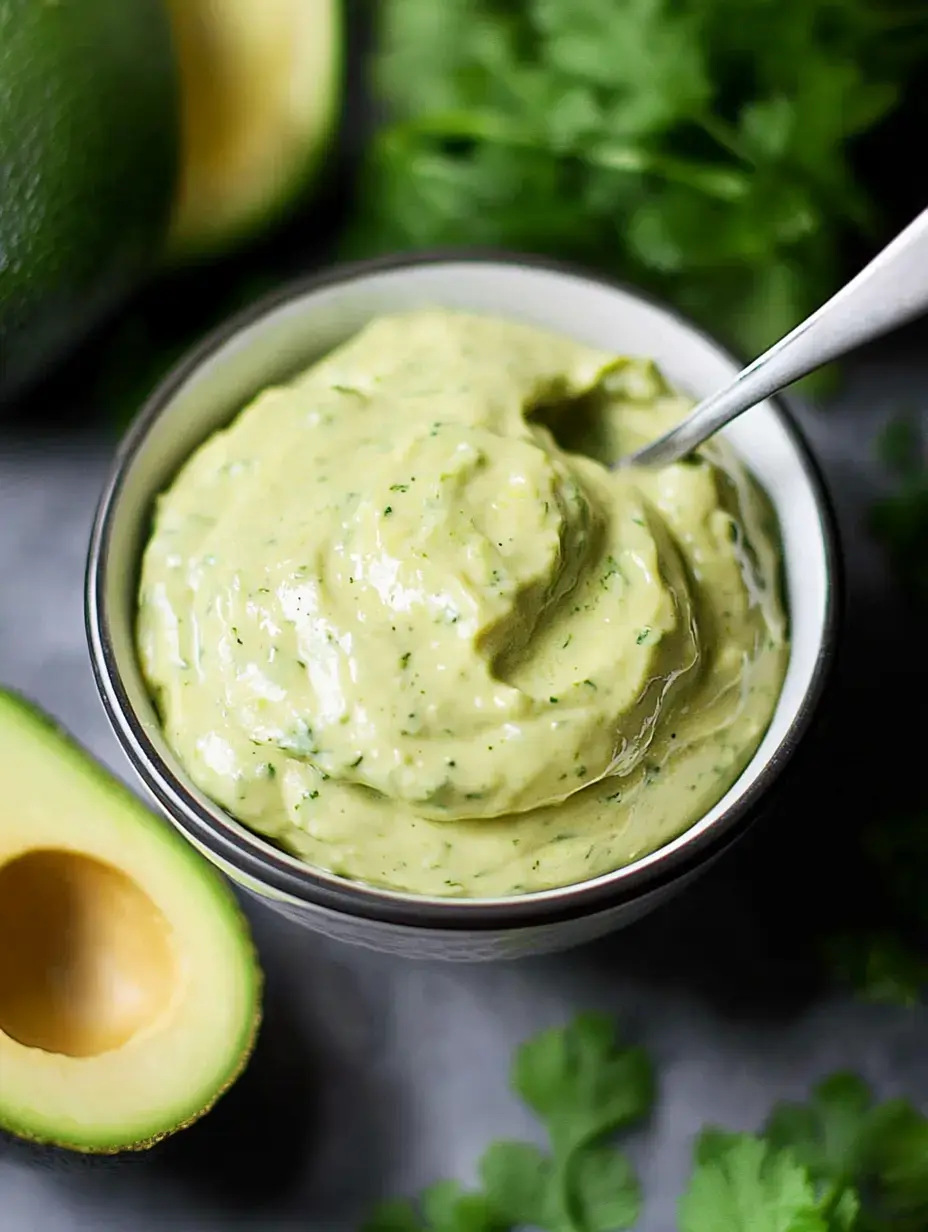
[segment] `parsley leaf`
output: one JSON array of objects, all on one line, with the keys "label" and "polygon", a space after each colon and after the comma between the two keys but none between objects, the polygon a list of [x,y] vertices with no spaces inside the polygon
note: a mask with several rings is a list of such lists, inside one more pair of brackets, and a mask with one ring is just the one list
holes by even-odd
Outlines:
[{"label": "parsley leaf", "polygon": [[513,1225],[544,1229],[548,1232],[571,1232],[578,1227],[587,1232],[614,1232],[633,1227],[639,1216],[641,1205],[640,1189],[632,1168],[626,1157],[607,1144],[582,1147],[572,1158],[566,1204],[562,1178],[552,1160],[536,1147],[527,1143],[503,1141],[493,1144],[481,1158],[480,1175],[484,1190],[493,1207]]}]

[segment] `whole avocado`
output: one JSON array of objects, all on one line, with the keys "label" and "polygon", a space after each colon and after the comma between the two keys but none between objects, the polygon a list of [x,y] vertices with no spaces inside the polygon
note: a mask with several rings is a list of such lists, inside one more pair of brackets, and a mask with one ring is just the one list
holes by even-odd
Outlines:
[{"label": "whole avocado", "polygon": [[168,17],[162,0],[0,0],[0,405],[85,336],[140,280],[162,252],[178,172],[180,128],[177,73]]}]

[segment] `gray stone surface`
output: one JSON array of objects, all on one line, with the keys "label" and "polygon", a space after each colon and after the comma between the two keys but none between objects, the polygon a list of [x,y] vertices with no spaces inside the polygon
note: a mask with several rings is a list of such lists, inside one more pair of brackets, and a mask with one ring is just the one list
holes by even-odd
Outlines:
[{"label": "gray stone surface", "polygon": [[[914,775],[916,710],[925,674],[924,657],[906,645],[906,622],[879,553],[864,535],[863,513],[884,479],[871,459],[871,443],[881,423],[901,405],[928,405],[928,361],[922,359],[924,335],[912,333],[858,359],[848,370],[846,387],[825,411],[801,413],[835,497],[848,551],[850,591],[846,651],[837,693],[789,804],[683,899],[612,939],[566,955],[497,966],[447,967],[387,959],[303,934],[252,903],[248,907],[268,972],[267,1023],[249,1073],[204,1122],[143,1156],[97,1161],[0,1140],[0,1226],[7,1232],[243,1228],[268,1230],[352,1229],[371,1202],[449,1175],[467,1179],[482,1148],[495,1135],[533,1135],[533,1122],[506,1091],[508,1058],[519,1039],[584,1007],[613,1010],[658,1059],[662,1092],[654,1121],[634,1144],[648,1198],[640,1232],[670,1232],[694,1131],[708,1119],[736,1128],[755,1126],[775,1098],[800,1095],[811,1081],[834,1067],[853,1066],[885,1093],[904,1092],[928,1102],[927,1012],[868,1008],[819,990],[808,977],[810,947],[802,902],[841,888],[835,861],[845,823],[862,811],[889,807]],[[87,530],[110,448],[94,432],[0,424],[0,682],[20,688],[52,711],[120,775],[131,778],[94,693],[84,642],[81,589]]]}]

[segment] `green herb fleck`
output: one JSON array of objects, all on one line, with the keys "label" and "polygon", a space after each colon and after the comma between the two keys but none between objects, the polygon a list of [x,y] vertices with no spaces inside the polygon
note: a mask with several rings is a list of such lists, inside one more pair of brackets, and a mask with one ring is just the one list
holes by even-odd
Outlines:
[{"label": "green herb fleck", "polygon": [[624,582],[628,581],[620,563],[614,556],[610,554],[606,558],[606,567],[601,578],[601,584],[604,589],[608,589],[612,583],[612,579],[617,577]]},{"label": "green herb fleck", "polygon": [[277,740],[277,747],[283,751],[303,758],[308,757],[318,752],[315,742],[313,730],[307,722],[301,719],[297,721],[291,731]]}]

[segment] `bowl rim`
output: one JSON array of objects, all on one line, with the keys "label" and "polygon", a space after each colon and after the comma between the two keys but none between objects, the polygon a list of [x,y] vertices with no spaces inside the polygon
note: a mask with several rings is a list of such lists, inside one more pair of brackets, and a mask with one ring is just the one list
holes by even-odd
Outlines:
[{"label": "bowl rim", "polygon": [[741,836],[761,810],[808,732],[832,676],[837,655],[844,583],[837,518],[822,471],[787,401],[780,395],[768,399],[793,446],[816,505],[824,552],[826,593],[820,646],[812,676],[780,742],[754,780],[708,829],[661,857],[661,847],[645,858],[590,880],[509,898],[447,899],[388,890],[340,877],[280,853],[241,823],[223,833],[150,742],[129,698],[111,636],[106,584],[109,549],[125,477],[158,418],[198,368],[243,331],[285,305],[331,287],[361,281],[372,275],[444,264],[479,264],[569,276],[623,294],[659,309],[734,365],[743,366],[743,360],[686,315],[652,293],[570,261],[499,248],[438,248],[337,263],[288,280],[222,321],[188,350],[147,397],[117,447],[99,497],[92,524],[84,586],[85,626],[94,680],[105,711],[120,744],[136,773],[186,839],[224,867],[273,896],[312,910],[319,908],[374,922],[430,930],[485,931],[551,924],[592,914],[656,891],[703,865]]}]

